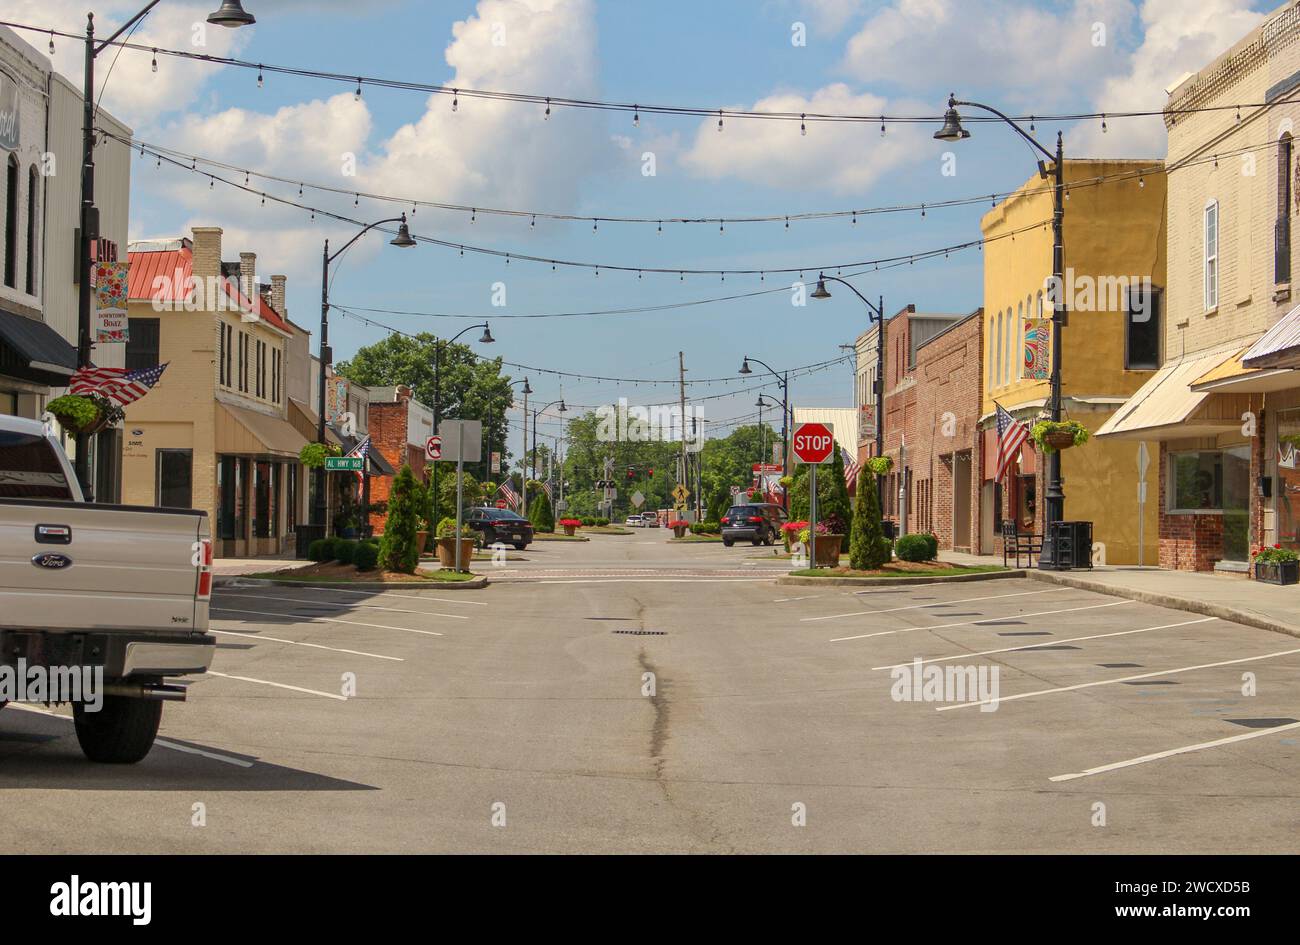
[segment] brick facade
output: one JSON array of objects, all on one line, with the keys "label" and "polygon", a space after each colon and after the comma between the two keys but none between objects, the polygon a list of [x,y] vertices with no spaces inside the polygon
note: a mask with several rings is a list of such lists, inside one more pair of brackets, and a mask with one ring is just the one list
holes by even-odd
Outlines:
[{"label": "brick facade", "polygon": [[[426,458],[422,449],[411,444],[410,418],[412,393],[409,388],[398,386],[395,391],[393,401],[371,401],[369,405],[369,433],[372,445],[396,471],[400,472],[403,465],[409,464],[417,480],[423,482],[426,478]],[[387,477],[373,477],[370,481],[370,500],[372,504],[386,503],[391,493],[392,479]],[[375,534],[382,534],[386,520],[386,512],[371,512],[368,520]]]}]

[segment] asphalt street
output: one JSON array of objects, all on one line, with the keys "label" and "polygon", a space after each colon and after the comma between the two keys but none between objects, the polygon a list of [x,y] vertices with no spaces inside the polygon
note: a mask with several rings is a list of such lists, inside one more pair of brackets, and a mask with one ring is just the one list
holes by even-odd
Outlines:
[{"label": "asphalt street", "polygon": [[[483,591],[400,589],[378,592],[242,585],[216,590],[212,625],[221,643],[212,673],[191,680],[188,702],[166,706],[159,745],[136,767],[99,766],[83,760],[66,710],[10,706],[0,713],[0,848],[7,852],[1245,852],[1295,852],[1300,829],[1300,640],[1211,618],[1025,579],[860,589],[782,586],[773,579],[790,566],[759,547],[669,544],[661,531],[577,543],[539,543],[505,566],[476,565],[494,578]],[[986,684],[956,692],[956,681]]]}]

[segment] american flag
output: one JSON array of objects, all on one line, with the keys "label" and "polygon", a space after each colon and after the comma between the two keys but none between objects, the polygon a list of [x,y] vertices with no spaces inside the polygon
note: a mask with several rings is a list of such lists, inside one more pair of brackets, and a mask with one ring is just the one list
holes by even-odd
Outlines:
[{"label": "american flag", "polygon": [[1029,430],[1027,426],[1016,419],[999,404],[995,401],[997,440],[998,446],[995,481],[1000,481],[1017,454],[1021,446],[1029,436]]},{"label": "american flag", "polygon": [[553,502],[553,495],[552,486],[549,481],[544,481],[542,484],[542,488],[550,502]]},{"label": "american flag", "polygon": [[519,495],[511,486],[508,482],[502,482],[497,490],[497,494],[506,500],[511,509],[517,509],[519,505]]},{"label": "american flag", "polygon": [[125,368],[105,368],[87,367],[78,369],[71,378],[69,387],[71,394],[84,395],[97,394],[120,405],[125,406],[143,397],[159,380],[168,365],[164,363],[155,367],[133,371]]},{"label": "american flag", "polygon": [[[351,449],[346,455],[346,457],[359,457],[367,461],[369,451],[371,447],[371,438],[367,435]],[[363,470],[354,472],[360,482],[364,484],[365,475]]]},{"label": "american flag", "polygon": [[861,467],[857,460],[855,455],[851,453],[845,448],[840,446],[844,467],[844,471],[845,481],[849,492],[855,491]]}]

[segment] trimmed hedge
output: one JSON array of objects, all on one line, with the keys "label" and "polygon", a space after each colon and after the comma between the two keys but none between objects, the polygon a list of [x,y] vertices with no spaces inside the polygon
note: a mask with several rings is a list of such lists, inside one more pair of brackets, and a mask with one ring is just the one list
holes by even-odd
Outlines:
[{"label": "trimmed hedge", "polygon": [[693,534],[716,534],[720,532],[720,523],[717,521],[707,521],[692,523],[690,529]]},{"label": "trimmed hedge", "polygon": [[370,571],[374,569],[377,563],[379,554],[379,548],[377,544],[369,542],[363,542],[358,545],[353,555],[353,563],[358,571]]},{"label": "trimmed hedge", "polygon": [[905,534],[898,539],[896,545],[896,553],[901,560],[912,562],[919,562],[933,560],[937,555],[937,542],[931,534]]},{"label": "trimmed hedge", "polygon": [[314,540],[309,544],[307,556],[309,560],[319,563],[333,560],[333,539],[326,538]]},{"label": "trimmed hedge", "polygon": [[360,542],[355,540],[341,539],[334,542],[334,555],[336,560],[344,564],[350,564],[354,563],[354,559],[357,548],[360,546]]}]

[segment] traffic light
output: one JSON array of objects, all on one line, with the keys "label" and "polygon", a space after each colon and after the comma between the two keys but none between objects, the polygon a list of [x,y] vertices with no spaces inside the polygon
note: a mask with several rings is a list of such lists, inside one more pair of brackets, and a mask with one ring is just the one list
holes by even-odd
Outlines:
[{"label": "traffic light", "polygon": [[626,478],[630,481],[635,479],[635,472],[634,468],[629,466],[626,471]]},{"label": "traffic light", "polygon": [[653,468],[649,468],[647,471],[648,478],[653,478],[654,474],[654,472]]}]

